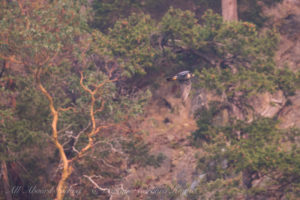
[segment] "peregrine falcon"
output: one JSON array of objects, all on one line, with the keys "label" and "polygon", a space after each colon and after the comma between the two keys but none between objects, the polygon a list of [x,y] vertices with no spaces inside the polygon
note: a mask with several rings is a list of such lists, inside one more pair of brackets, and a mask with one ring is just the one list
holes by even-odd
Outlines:
[{"label": "peregrine falcon", "polygon": [[194,73],[193,75],[190,71],[182,71],[175,75],[166,79],[168,81],[172,81],[176,80],[179,81],[181,90],[181,98],[183,102],[183,104],[185,104],[191,89],[191,78],[194,77]]},{"label": "peregrine falcon", "polygon": [[189,81],[193,76],[194,78],[194,74],[193,74],[189,71],[182,71],[175,75],[166,79],[167,81],[178,80],[180,82]]}]

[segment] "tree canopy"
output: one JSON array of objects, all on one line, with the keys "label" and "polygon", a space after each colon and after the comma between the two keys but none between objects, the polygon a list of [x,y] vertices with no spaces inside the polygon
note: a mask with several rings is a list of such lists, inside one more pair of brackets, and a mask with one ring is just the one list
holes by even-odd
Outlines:
[{"label": "tree canopy", "polygon": [[[100,194],[109,195],[109,190],[98,185],[110,186],[118,184],[129,172],[125,170],[131,166],[146,166],[159,167],[166,157],[162,154],[150,154],[150,147],[139,134],[141,130],[135,130],[130,122],[143,117],[144,107],[151,98],[151,86],[161,83],[167,72],[176,72],[181,69],[193,71],[196,77],[193,81],[193,93],[198,93],[200,88],[205,88],[219,99],[200,109],[195,116],[199,129],[191,133],[190,140],[195,147],[202,147],[207,153],[200,157],[198,168],[207,174],[207,180],[202,182],[194,193],[187,194],[192,198],[224,198],[270,196],[277,196],[286,193],[293,198],[299,194],[299,149],[298,144],[299,130],[295,129],[282,130],[278,128],[277,115],[274,119],[264,118],[255,112],[248,99],[267,92],[271,94],[281,90],[286,98],[295,94],[298,88],[299,75],[286,67],[280,68],[276,65],[274,57],[279,41],[279,34],[275,29],[259,29],[260,20],[244,17],[255,23],[245,21],[225,22],[220,15],[209,9],[199,17],[195,12],[167,6],[162,16],[154,18],[150,11],[157,7],[158,1],[93,1],[92,6],[88,2],[67,0],[47,1],[18,1],[2,1],[0,11],[0,89],[1,93],[0,102],[0,157],[7,168],[12,184],[29,185],[42,184],[56,188],[55,194],[50,194],[46,198],[75,198],[73,194],[63,192],[67,186],[81,187],[87,182],[91,184],[76,198],[96,198]],[[229,116],[225,123],[219,124],[215,120],[224,110],[228,110]],[[136,77],[154,79],[146,86],[133,82]],[[266,182],[266,187],[259,187],[253,183],[258,177]],[[89,174],[99,174],[99,185],[91,180],[95,176]],[[146,77],[152,70],[158,72],[156,77]],[[98,193],[94,193],[86,189],[88,187],[97,187]],[[200,1],[200,5],[205,5],[208,9],[212,2]],[[26,194],[15,194],[15,198],[24,199]],[[235,116],[236,112],[242,113],[242,118]],[[42,196],[25,198],[45,198]]]}]

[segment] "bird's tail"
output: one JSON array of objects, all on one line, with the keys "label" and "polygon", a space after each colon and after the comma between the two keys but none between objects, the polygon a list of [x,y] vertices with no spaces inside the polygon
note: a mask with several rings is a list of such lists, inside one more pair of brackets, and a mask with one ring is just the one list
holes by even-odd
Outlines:
[{"label": "bird's tail", "polygon": [[177,80],[177,76],[172,76],[174,77],[169,77],[165,79],[168,81],[170,81]]}]

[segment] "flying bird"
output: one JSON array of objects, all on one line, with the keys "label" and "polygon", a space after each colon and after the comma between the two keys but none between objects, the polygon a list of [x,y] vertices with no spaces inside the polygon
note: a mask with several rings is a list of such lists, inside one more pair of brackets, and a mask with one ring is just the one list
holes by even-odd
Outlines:
[{"label": "flying bird", "polygon": [[181,72],[180,72],[177,74],[171,77],[169,77],[165,80],[169,81],[178,80],[180,82],[189,81],[193,76],[194,78],[194,74],[193,74],[189,71],[183,71]]},{"label": "flying bird", "polygon": [[181,98],[183,102],[183,104],[185,104],[191,89],[191,78],[194,77],[194,73],[193,75],[190,71],[182,71],[175,75],[166,79],[168,81],[175,81],[175,80],[179,81],[180,85],[181,93]]}]

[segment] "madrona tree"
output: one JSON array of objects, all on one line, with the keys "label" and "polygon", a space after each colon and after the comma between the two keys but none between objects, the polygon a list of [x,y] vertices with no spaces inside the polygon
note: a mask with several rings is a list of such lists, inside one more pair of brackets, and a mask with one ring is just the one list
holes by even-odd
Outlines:
[{"label": "madrona tree", "polygon": [[[4,93],[11,97],[11,102],[1,102],[6,109],[1,114],[2,121],[1,133],[7,144],[5,152],[14,150],[11,145],[21,145],[30,138],[35,141],[37,136],[32,133],[52,131],[51,137],[56,147],[61,163],[61,173],[56,190],[56,199],[63,199],[66,188],[66,182],[73,171],[73,163],[84,155],[93,145],[95,134],[101,130],[112,125],[100,125],[95,123],[95,115],[104,110],[107,100],[112,94],[104,94],[114,86],[108,84],[115,82],[118,77],[111,68],[93,74],[87,70],[92,64],[87,52],[91,52],[90,36],[87,31],[88,27],[80,3],[71,1],[56,1],[52,2],[44,1],[36,1],[32,2],[20,1],[7,2],[3,0],[1,8],[1,53],[0,58],[3,63],[1,75]],[[44,110],[44,117],[39,110],[36,114],[41,118],[45,117],[43,124],[36,124],[35,131],[28,127],[28,135],[26,135],[26,124],[20,126],[24,131],[14,131],[19,135],[12,135],[13,128],[7,133],[10,122],[14,127],[21,122],[15,122],[29,115],[24,113],[25,109],[32,104],[24,105],[18,98],[26,98],[26,94],[22,92],[20,87],[29,92],[38,89],[44,97],[37,95],[32,97],[42,100],[34,100]],[[89,129],[85,129],[87,133],[87,141],[80,144],[74,155],[68,155],[61,137],[62,131],[86,125],[88,117],[91,122]],[[35,123],[29,117],[26,122],[30,124]],[[71,111],[78,118],[70,117]],[[86,108],[88,114],[80,113]],[[79,92],[88,95],[78,96]],[[50,111],[51,117],[46,113]],[[11,138],[16,137],[15,142]],[[32,114],[31,109],[27,112]],[[77,121],[81,118],[86,120]],[[80,123],[76,124],[74,120]]]},{"label": "madrona tree", "polygon": [[[135,68],[135,63],[130,64],[135,59],[133,51],[129,57],[131,62],[122,62],[122,59],[128,61],[122,53],[124,49],[140,47],[140,55],[146,54],[144,47],[133,42],[134,47],[125,46],[125,40],[120,46],[117,42],[121,35],[128,32],[115,33],[111,44],[108,36],[89,28],[86,22],[85,13],[88,8],[78,2],[68,1],[36,1],[32,2],[16,1],[3,1],[1,9],[1,51],[0,58],[2,62],[1,75],[1,88],[5,96],[1,97],[1,107],[5,109],[1,113],[1,133],[3,142],[3,166],[10,157],[17,159],[15,155],[20,153],[20,148],[27,149],[26,144],[42,149],[38,151],[32,147],[32,152],[28,151],[32,157],[31,161],[26,162],[26,166],[33,166],[32,160],[41,158],[45,154],[47,159],[33,167],[39,167],[43,164],[60,161],[58,179],[55,174],[50,179],[57,182],[55,199],[63,199],[65,195],[73,195],[68,193],[67,182],[76,167],[76,173],[80,173],[80,177],[71,180],[80,182],[87,181],[103,192],[109,191],[94,183],[91,173],[96,172],[92,166],[97,165],[101,173],[110,175],[100,178],[104,180],[109,179],[114,172],[108,173],[109,169],[118,169],[123,157],[126,162],[128,157],[135,157],[131,150],[125,150],[132,140],[121,136],[115,137],[116,132],[132,132],[123,121],[141,113],[142,107],[150,93],[135,94],[134,98],[119,96],[115,83],[120,80],[123,75],[131,75],[137,72],[143,73],[143,67]],[[137,142],[129,146],[137,152],[141,146],[144,154],[130,163],[136,163],[157,166],[162,158],[147,154],[149,147],[140,140],[132,138]],[[141,29],[141,43],[145,39],[149,29],[142,24],[137,30]],[[56,149],[53,158],[47,150],[51,148],[49,135]],[[6,191],[9,195],[9,180],[5,179]],[[43,187],[52,187],[48,180],[43,180],[46,185],[39,185]],[[103,132],[106,130],[107,135],[99,136],[99,132]],[[100,156],[93,162],[89,161],[96,156]],[[147,54],[144,61],[149,63],[149,59]],[[133,34],[131,38],[136,38],[140,34]],[[110,162],[104,160],[110,154]],[[126,26],[126,21],[118,23]],[[32,181],[32,173],[27,180]],[[91,151],[97,144],[97,150]],[[144,24],[150,19],[145,18]],[[44,141],[37,141],[38,137]],[[21,185],[26,187],[26,182]],[[121,53],[111,54],[118,51]],[[3,167],[4,173],[8,174]],[[10,152],[8,157],[6,152]]]}]

